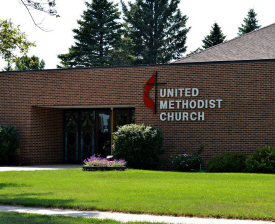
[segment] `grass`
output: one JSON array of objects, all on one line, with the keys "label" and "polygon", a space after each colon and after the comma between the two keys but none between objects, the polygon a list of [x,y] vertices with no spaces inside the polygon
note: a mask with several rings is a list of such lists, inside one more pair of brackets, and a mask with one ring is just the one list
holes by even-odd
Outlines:
[{"label": "grass", "polygon": [[119,171],[99,172],[84,172],[79,169],[66,169],[68,170],[46,171],[40,171],[0,172],[0,204],[4,204],[78,209],[87,210],[115,211],[120,212],[145,213],[163,215],[234,218],[247,219],[256,219],[275,220],[275,175],[265,174],[243,174],[229,173],[225,174],[211,173],[189,173],[135,170],[130,170],[123,172]]},{"label": "grass", "polygon": [[[59,223],[74,224],[121,224],[122,222],[120,222],[108,219],[104,219],[86,218],[59,216],[40,215],[32,214],[17,213],[13,212],[14,213],[8,212],[0,212],[0,224],[38,224],[36,223],[43,224],[55,224]],[[128,222],[126,223],[124,221],[123,224],[151,224],[153,223],[147,222]]]}]

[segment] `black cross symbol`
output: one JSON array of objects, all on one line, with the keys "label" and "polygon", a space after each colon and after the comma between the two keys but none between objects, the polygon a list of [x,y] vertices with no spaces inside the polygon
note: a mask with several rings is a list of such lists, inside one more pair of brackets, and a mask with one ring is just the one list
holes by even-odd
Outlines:
[{"label": "black cross symbol", "polygon": [[156,70],[155,74],[155,78],[154,83],[148,83],[145,85],[151,85],[155,86],[155,115],[157,112],[157,97],[158,93],[157,95],[157,89],[158,85],[164,85],[168,83],[158,83],[157,80],[158,76],[158,72]]}]

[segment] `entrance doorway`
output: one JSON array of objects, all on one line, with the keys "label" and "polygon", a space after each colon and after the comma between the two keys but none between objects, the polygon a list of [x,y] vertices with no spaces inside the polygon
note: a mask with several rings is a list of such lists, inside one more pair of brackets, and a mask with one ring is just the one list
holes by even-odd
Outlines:
[{"label": "entrance doorway", "polygon": [[111,138],[113,131],[117,130],[119,126],[136,122],[135,121],[135,111],[131,108],[127,109],[118,109],[88,109],[68,110],[64,110],[64,163],[82,163],[84,159],[85,159],[95,154],[104,157],[111,154]]}]

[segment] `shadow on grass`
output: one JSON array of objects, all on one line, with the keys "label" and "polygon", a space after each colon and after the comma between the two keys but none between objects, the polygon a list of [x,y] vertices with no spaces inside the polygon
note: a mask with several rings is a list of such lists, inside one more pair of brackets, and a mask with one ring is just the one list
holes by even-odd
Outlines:
[{"label": "shadow on grass", "polygon": [[[152,224],[152,222],[124,222],[116,221],[108,219],[100,219],[88,218],[90,219],[80,217],[76,218],[75,217],[55,216],[42,215],[18,213],[12,212],[7,213],[5,212],[0,212],[0,224],[38,224],[36,223],[43,224],[58,224],[62,223],[71,224],[122,224],[120,223],[129,224]],[[154,223],[157,224],[162,224],[160,223]]]},{"label": "shadow on grass", "polygon": [[57,207],[61,208],[66,207],[68,208],[68,204],[74,201],[70,199],[54,199],[46,198],[47,195],[51,195],[53,193],[23,193],[21,194],[0,194],[0,204],[16,205],[20,205],[38,207]]},{"label": "shadow on grass", "polygon": [[7,183],[0,183],[0,190],[1,190],[7,187],[27,187],[29,186],[25,184],[21,184]]},{"label": "shadow on grass", "polygon": [[30,223],[28,224],[37,223],[57,223],[55,218],[54,220],[53,218],[55,217],[47,216],[40,216],[25,214],[21,214],[13,212],[1,212],[0,215],[0,224],[17,224]]},{"label": "shadow on grass", "polygon": [[[59,208],[64,209],[62,208],[73,209],[82,209],[86,210],[86,209],[90,210],[94,210],[97,208],[94,206],[89,206],[89,208],[82,208],[81,205],[77,206],[73,203],[75,201],[72,199],[53,199],[46,196],[54,194],[49,192],[47,193],[31,193],[11,194],[0,194],[0,204],[5,205],[20,205],[30,207],[34,207],[55,208]],[[91,201],[90,202],[95,203],[95,204],[99,202],[95,200]]]},{"label": "shadow on grass", "polygon": [[56,216],[41,215],[29,214],[21,214],[13,212],[0,212],[0,224],[38,224],[36,223],[43,224],[58,224],[62,223],[71,224],[118,224],[121,222],[118,222],[110,220],[90,219],[79,218]]}]

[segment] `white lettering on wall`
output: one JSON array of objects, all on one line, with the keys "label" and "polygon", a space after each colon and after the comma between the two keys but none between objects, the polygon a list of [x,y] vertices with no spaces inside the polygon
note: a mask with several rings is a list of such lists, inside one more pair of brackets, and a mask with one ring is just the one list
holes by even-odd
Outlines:
[{"label": "white lettering on wall", "polygon": [[173,100],[169,100],[169,109],[174,109],[174,101]]},{"label": "white lettering on wall", "polygon": [[192,113],[186,112],[162,112],[160,115],[160,120],[163,121],[187,121],[189,120],[194,121],[198,120],[199,121],[204,121],[204,112],[190,112]]},{"label": "white lettering on wall", "polygon": [[167,109],[167,101],[162,101],[161,99],[160,104],[160,109]]},{"label": "white lettering on wall", "polygon": [[160,89],[160,95],[161,97],[165,97],[166,95],[166,89]]},{"label": "white lettering on wall", "polygon": [[218,99],[216,100],[209,100],[209,103],[208,100],[160,100],[160,109],[196,109],[196,108],[200,109],[204,108],[208,108],[208,102],[209,104],[209,108],[215,108],[217,104],[218,109],[219,108],[221,108],[221,102],[224,100]]},{"label": "white lettering on wall", "polygon": [[163,116],[166,116],[166,113],[161,113],[160,115],[160,119],[161,121],[165,121],[166,119],[167,118]]},{"label": "white lettering on wall", "polygon": [[163,88],[160,91],[160,98],[171,98],[164,100],[165,99],[160,100],[160,107],[159,105],[160,110],[182,110],[180,109],[189,110],[189,111],[180,112],[176,111],[170,112],[160,112],[160,120],[163,121],[205,121],[205,112],[197,111],[191,111],[197,109],[204,109],[202,108],[208,109],[221,108],[223,100],[221,99],[180,99],[185,97],[189,98],[194,97],[198,97],[200,92],[198,88],[179,88],[175,89],[171,88],[167,89]]},{"label": "white lettering on wall", "polygon": [[162,89],[164,88],[160,89],[160,97],[192,97],[190,96],[195,97],[199,95],[199,89],[197,88],[186,88],[170,89]]}]

